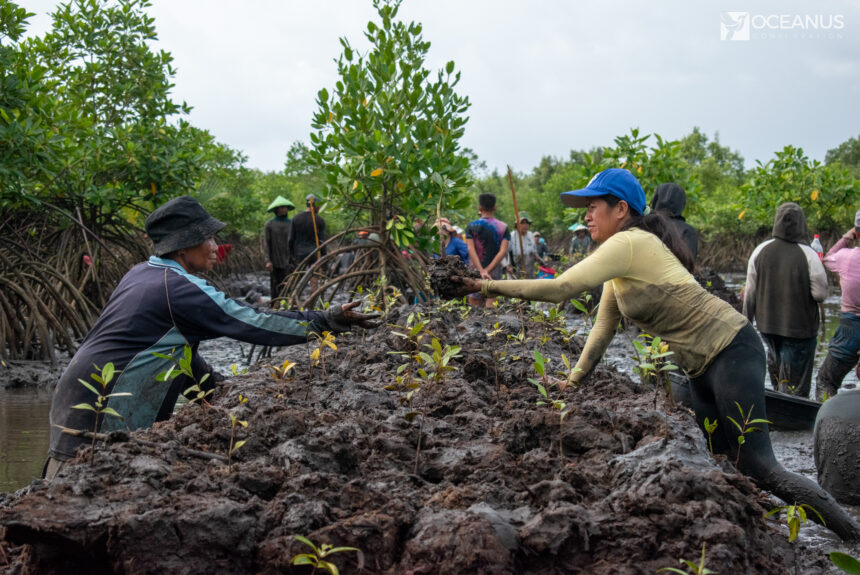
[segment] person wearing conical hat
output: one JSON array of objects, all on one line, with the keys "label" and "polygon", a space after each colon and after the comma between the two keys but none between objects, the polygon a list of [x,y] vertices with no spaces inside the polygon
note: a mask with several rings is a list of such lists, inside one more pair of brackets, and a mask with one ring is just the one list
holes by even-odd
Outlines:
[{"label": "person wearing conical hat", "polygon": [[291,271],[292,265],[289,247],[289,239],[292,223],[288,216],[289,210],[295,209],[295,205],[289,200],[278,194],[266,210],[274,213],[274,217],[265,223],[264,234],[264,247],[265,267],[270,273],[270,287],[272,300],[278,297],[280,286],[284,280]]},{"label": "person wearing conical hat", "polygon": [[579,260],[586,256],[592,248],[592,240],[588,233],[588,228],[580,223],[569,226],[569,230],[573,231],[573,236],[570,245],[570,257]]}]

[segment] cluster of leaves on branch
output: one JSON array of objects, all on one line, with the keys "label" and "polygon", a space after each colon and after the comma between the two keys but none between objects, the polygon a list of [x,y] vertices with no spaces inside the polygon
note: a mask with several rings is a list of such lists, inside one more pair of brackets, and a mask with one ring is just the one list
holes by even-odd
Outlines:
[{"label": "cluster of leaves on branch", "polygon": [[[339,79],[331,93],[325,88],[319,91],[317,99],[318,109],[313,118],[312,149],[308,156],[311,163],[323,170],[329,202],[357,216],[357,223],[373,225],[387,231],[396,228],[388,223],[406,221],[411,225],[416,219],[425,222],[435,219],[438,205],[444,211],[460,209],[471,203],[466,191],[470,181],[469,156],[461,150],[458,142],[465,130],[469,100],[454,91],[461,77],[452,60],[433,77],[423,64],[431,44],[422,38],[422,25],[397,20],[399,0],[373,0],[380,22],[369,22],[364,35],[372,47],[365,55],[354,49],[346,38],[340,39],[343,50],[337,62]],[[419,247],[428,247],[431,231],[418,226],[415,239],[409,234],[399,234],[395,241],[415,240]]]},{"label": "cluster of leaves on branch", "polygon": [[157,38],[153,19],[146,14],[147,0],[75,0],[59,6],[53,14],[53,28],[42,37],[21,38],[31,15],[8,1],[0,10],[0,29],[8,41],[2,48],[2,91],[0,99],[0,140],[8,143],[0,147],[0,204],[6,209],[26,209],[51,205],[58,220],[71,219],[98,233],[116,234],[118,229],[141,223],[143,214],[165,200],[194,190],[202,181],[226,167],[236,169],[242,157],[218,144],[208,132],[194,127],[181,117],[190,107],[174,102],[170,94],[174,72],[171,55],[150,46]]}]

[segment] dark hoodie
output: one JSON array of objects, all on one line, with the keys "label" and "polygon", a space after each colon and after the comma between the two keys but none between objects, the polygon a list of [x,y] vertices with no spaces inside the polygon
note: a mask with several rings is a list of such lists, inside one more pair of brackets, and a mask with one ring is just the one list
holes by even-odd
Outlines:
[{"label": "dark hoodie", "polygon": [[650,205],[652,211],[658,211],[670,219],[684,242],[688,247],[695,261],[698,249],[697,231],[681,217],[686,204],[686,194],[682,187],[674,183],[659,184],[656,189]]},{"label": "dark hoodie", "polygon": [[819,325],[819,320],[817,303],[824,300],[827,294],[826,272],[816,253],[807,245],[808,237],[805,214],[800,206],[794,203],[784,203],[778,207],[773,228],[773,238],[757,246],[750,257],[744,296],[744,313],[750,321],[755,320],[761,333],[793,338],[810,338],[815,336]]}]

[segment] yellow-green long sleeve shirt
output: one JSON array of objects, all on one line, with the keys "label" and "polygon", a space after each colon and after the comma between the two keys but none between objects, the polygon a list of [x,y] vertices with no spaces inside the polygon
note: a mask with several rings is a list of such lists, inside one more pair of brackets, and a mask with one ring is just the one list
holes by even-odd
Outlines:
[{"label": "yellow-green long sleeve shirt", "polygon": [[692,377],[700,376],[719,353],[730,343],[747,320],[727,303],[708,293],[683,266],[657,236],[637,228],[615,234],[588,257],[555,279],[523,280],[487,280],[482,283],[482,293],[486,296],[503,296],[557,303],[579,297],[582,292],[603,284],[603,291],[595,323],[571,378],[575,382],[588,373],[601,358],[612,338],[621,316],[626,317],[648,334],[660,337],[674,353],[672,359]]}]

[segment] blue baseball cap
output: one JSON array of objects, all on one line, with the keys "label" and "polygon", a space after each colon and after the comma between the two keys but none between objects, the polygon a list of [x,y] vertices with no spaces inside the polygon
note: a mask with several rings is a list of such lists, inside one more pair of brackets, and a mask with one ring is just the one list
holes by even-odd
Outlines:
[{"label": "blue baseball cap", "polygon": [[625,201],[633,211],[639,214],[644,214],[646,203],[644,191],[635,176],[629,170],[617,168],[610,168],[596,174],[584,189],[565,192],[561,194],[561,202],[568,207],[586,207],[589,199],[606,195],[611,195]]}]

